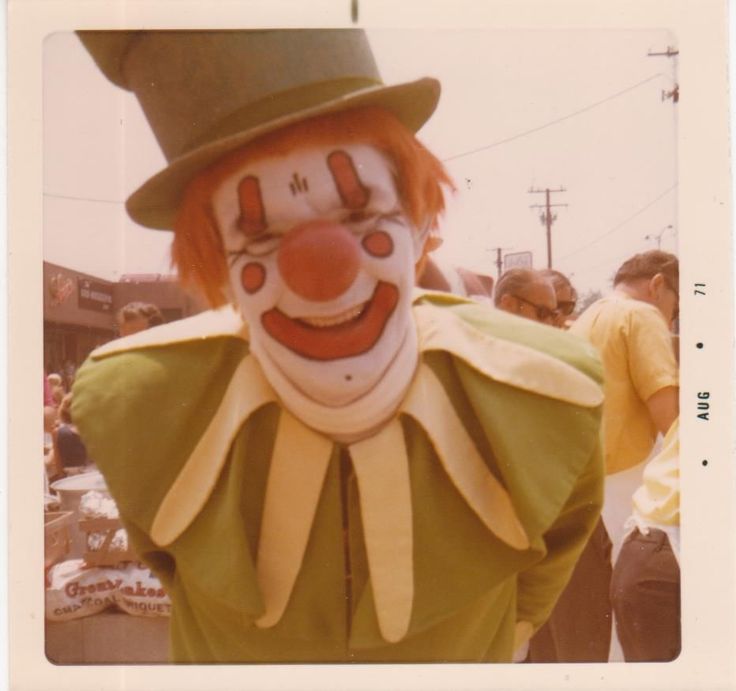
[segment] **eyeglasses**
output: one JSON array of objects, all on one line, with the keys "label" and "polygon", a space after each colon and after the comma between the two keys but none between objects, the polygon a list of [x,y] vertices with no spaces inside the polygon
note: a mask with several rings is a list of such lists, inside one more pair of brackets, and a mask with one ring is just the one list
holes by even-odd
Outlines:
[{"label": "eyeglasses", "polygon": [[678,319],[679,315],[679,293],[678,289],[674,286],[672,284],[669,280],[665,279],[666,284],[669,289],[675,294],[676,298],[676,302],[673,310],[672,321]]},{"label": "eyeglasses", "polygon": [[553,318],[556,314],[556,310],[552,310],[544,305],[539,305],[517,295],[513,295],[513,297],[533,308],[537,317],[541,321],[546,321]]}]

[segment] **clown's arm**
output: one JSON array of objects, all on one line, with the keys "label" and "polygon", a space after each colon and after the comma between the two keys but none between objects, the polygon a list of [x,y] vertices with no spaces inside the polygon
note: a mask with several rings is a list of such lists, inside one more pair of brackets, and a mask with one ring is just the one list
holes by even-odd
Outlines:
[{"label": "clown's arm", "polygon": [[568,500],[554,523],[544,535],[547,552],[546,556],[532,567],[520,573],[518,577],[517,610],[517,622],[515,648],[524,645],[535,631],[547,620],[558,598],[568,581],[578,559],[594,528],[602,507],[603,497],[601,480],[602,454],[600,444],[598,444],[580,475]]}]

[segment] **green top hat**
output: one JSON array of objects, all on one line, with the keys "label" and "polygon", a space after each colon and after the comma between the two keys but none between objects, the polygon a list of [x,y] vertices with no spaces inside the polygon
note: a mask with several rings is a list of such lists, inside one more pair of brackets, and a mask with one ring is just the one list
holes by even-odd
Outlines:
[{"label": "green top hat", "polygon": [[142,225],[158,229],[171,228],[186,184],[195,174],[225,154],[262,135],[308,117],[368,105],[383,107],[416,132],[434,112],[440,93],[440,83],[431,77],[393,86],[383,85],[364,32],[356,29],[295,30],[179,31],[79,31],[78,36],[104,74],[114,83],[135,93],[169,164],[145,183],[127,199],[126,207],[131,218]]}]

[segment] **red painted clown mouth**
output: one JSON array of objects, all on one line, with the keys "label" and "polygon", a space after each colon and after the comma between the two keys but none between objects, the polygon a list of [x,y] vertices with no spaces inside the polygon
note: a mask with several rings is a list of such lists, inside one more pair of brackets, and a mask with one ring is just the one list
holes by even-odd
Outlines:
[{"label": "red painted clown mouth", "polygon": [[272,309],[262,315],[261,321],[266,332],[280,344],[305,358],[324,361],[357,356],[369,351],[380,338],[389,318],[398,304],[399,292],[397,287],[389,283],[379,282],[372,296],[368,301],[332,317],[304,318],[295,319],[287,316],[277,308]]}]

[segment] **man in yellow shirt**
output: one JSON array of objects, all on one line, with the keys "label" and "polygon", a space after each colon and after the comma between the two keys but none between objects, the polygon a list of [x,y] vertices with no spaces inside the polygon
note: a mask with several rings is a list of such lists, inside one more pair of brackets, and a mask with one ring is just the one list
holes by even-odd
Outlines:
[{"label": "man in yellow shirt", "polygon": [[591,342],[600,353],[603,362],[605,395],[603,411],[604,456],[607,476],[602,517],[581,556],[568,586],[561,596],[550,619],[531,642],[529,660],[533,662],[601,662],[608,660],[611,634],[611,604],[608,596],[614,560],[624,536],[624,525],[631,512],[632,496],[641,483],[643,468],[654,447],[658,433],[665,434],[678,416],[678,367],[675,359],[669,327],[678,312],[678,259],[673,255],[658,250],[634,255],[622,265],[614,277],[614,293],[595,302],[575,321],[569,330]]},{"label": "man in yellow shirt", "polygon": [[678,286],[679,270],[677,257],[668,253],[654,250],[633,256],[624,263],[615,276],[613,294],[594,303],[577,320],[570,331],[588,339],[600,352],[604,365],[606,394],[603,417],[606,469],[609,475],[618,474],[642,463],[652,451],[658,432],[665,434],[678,415],[678,369],[673,350],[669,326],[677,315],[679,299]]},{"label": "man in yellow shirt", "polygon": [[607,473],[603,519],[612,541],[614,560],[623,538],[623,526],[630,513],[631,497],[641,482],[644,463],[653,451],[658,433],[665,435],[678,415],[679,374],[672,343],[670,326],[677,316],[679,307],[679,263],[674,255],[656,249],[631,257],[621,266],[614,279],[614,292],[591,305],[577,320],[571,330],[589,340],[599,352],[603,363],[605,380],[605,398],[603,412],[604,457]]},{"label": "man in yellow shirt", "polygon": [[600,353],[604,370],[603,438],[606,480],[603,521],[613,544],[612,554],[614,562],[624,536],[624,524],[630,513],[632,496],[641,483],[644,464],[654,449],[658,433],[665,435],[679,415],[679,375],[669,328],[679,312],[679,262],[674,255],[656,249],[630,257],[614,275],[614,293],[593,303],[576,321],[570,330],[590,341]]}]

